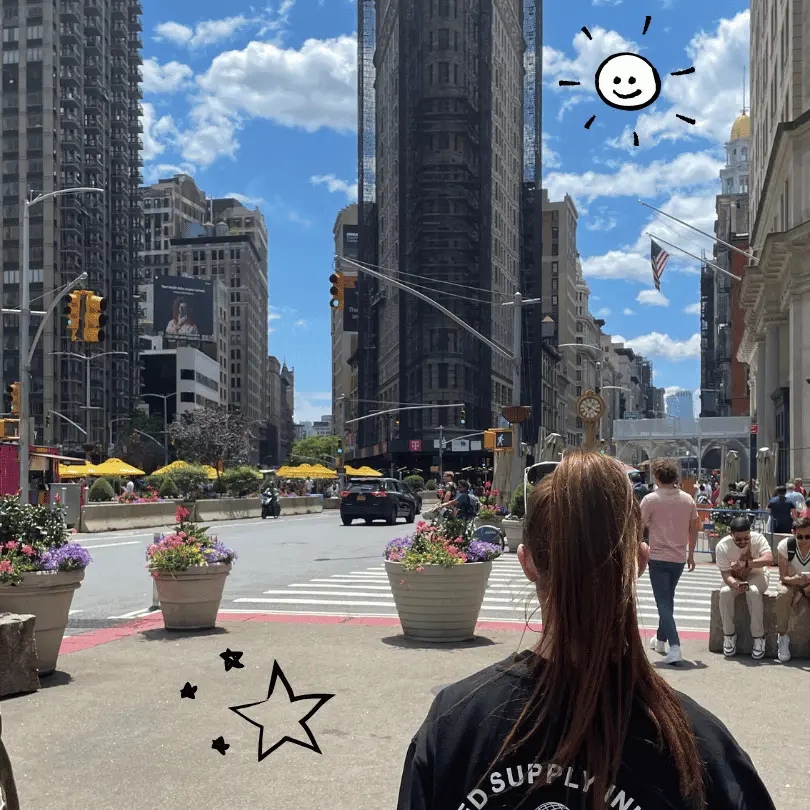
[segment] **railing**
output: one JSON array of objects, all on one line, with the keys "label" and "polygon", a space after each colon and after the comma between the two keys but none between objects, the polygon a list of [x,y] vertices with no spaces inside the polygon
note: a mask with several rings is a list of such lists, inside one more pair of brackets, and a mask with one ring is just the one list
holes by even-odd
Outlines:
[{"label": "railing", "polygon": [[705,440],[731,438],[736,438],[749,435],[751,422],[750,417],[707,417],[699,419],[689,418],[613,420],[613,440],[629,440],[642,439],[667,441],[666,440],[699,436]]},{"label": "railing", "polygon": [[703,543],[698,546],[695,551],[710,552],[714,560],[714,552],[711,544],[713,540],[719,541],[723,538],[715,530],[715,526],[718,521],[726,524],[736,517],[744,516],[748,518],[751,524],[751,530],[770,537],[770,544],[774,559],[777,552],[776,543],[770,512],[762,510],[729,509],[699,506],[698,513],[704,537]]}]

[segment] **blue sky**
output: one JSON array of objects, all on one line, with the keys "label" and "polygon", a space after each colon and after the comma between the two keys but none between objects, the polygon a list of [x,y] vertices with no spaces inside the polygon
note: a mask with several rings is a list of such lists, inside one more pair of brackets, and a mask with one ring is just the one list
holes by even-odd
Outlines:
[{"label": "blue sky", "polygon": [[[592,296],[592,310],[607,320],[607,329],[653,360],[656,385],[694,389],[699,385],[698,263],[684,257],[670,260],[659,297],[651,286],[648,229],[696,254],[711,243],[638,205],[638,197],[711,233],[724,143],[742,104],[743,69],[748,59],[748,10],[740,0],[698,4],[684,0],[651,0],[643,6],[631,0],[582,0],[546,4],[544,62],[546,88],[543,100],[544,182],[554,200],[571,193],[579,210],[578,244]],[[310,420],[330,411],[329,277],[334,246],[332,228],[339,209],[356,198],[356,5],[350,0],[285,0],[268,7],[235,0],[227,5],[201,0],[195,3],[143,4],[145,181],[188,171],[209,195],[239,195],[263,209],[269,229],[270,351],[296,369],[296,418]],[[593,76],[604,57],[622,50],[641,53],[657,66],[664,82],[660,97],[650,108],[634,113],[609,109],[595,94]],[[558,87],[560,78],[582,82],[579,87]],[[690,76],[670,77],[669,73],[695,66]],[[693,127],[676,118],[676,112],[696,120]],[[646,15],[653,17],[647,35],[642,35]],[[640,147],[633,147],[632,131],[639,132]],[[593,115],[597,116],[589,131],[583,125]],[[579,31],[587,25],[592,41]]]}]

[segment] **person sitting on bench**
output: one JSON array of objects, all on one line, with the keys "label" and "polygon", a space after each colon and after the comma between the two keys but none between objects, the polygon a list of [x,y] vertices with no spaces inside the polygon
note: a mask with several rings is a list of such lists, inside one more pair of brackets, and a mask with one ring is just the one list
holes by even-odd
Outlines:
[{"label": "person sitting on bench", "polygon": [[797,518],[793,525],[793,537],[784,538],[779,544],[777,549],[781,583],[787,589],[778,595],[776,603],[777,621],[777,659],[784,664],[790,660],[790,639],[787,634],[791,617],[795,606],[805,597],[810,598],[810,517]]},{"label": "person sitting on bench", "polygon": [[752,657],[757,660],[763,659],[765,651],[765,636],[763,616],[763,596],[769,585],[769,567],[772,563],[772,553],[769,543],[762,534],[751,532],[749,519],[744,516],[734,517],[729,526],[730,534],[721,540],[716,548],[716,561],[725,585],[719,592],[719,605],[723,626],[724,640],[723,651],[726,658],[736,655],[735,605],[737,596],[744,593],[748,604],[753,642]]}]

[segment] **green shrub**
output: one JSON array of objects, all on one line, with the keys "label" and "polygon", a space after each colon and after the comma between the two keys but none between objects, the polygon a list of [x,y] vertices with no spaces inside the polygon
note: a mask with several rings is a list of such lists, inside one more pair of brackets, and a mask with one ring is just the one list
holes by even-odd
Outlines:
[{"label": "green shrub", "polygon": [[115,494],[112,486],[108,480],[104,478],[99,478],[94,482],[89,491],[88,498],[90,502],[108,502],[113,500]]},{"label": "green shrub", "polygon": [[114,495],[120,495],[123,491],[123,486],[122,479],[118,477],[109,476],[104,479],[109,483]]},{"label": "green shrub", "polygon": [[179,490],[171,475],[166,475],[159,489],[159,496],[164,499],[174,498],[178,498],[180,494]]},{"label": "green shrub", "polygon": [[513,492],[509,505],[509,515],[522,519],[525,515],[524,504],[524,485],[520,484]]},{"label": "green shrub", "polygon": [[249,495],[258,493],[260,489],[262,480],[261,474],[255,469],[249,466],[240,466],[225,470],[222,474],[221,479],[228,493],[233,497],[244,497]]},{"label": "green shrub", "polygon": [[171,476],[180,492],[184,497],[188,497],[205,484],[208,480],[208,475],[205,469],[200,465],[187,465],[189,466],[179,467],[174,469]]},{"label": "green shrub", "polygon": [[216,493],[220,495],[225,494],[227,490],[225,485],[220,477],[213,481],[213,488]]},{"label": "green shrub", "polygon": [[145,484],[147,488],[151,487],[152,488],[159,492],[162,485],[167,476],[166,474],[152,474],[145,478]]},{"label": "green shrub", "polygon": [[437,487],[435,479],[432,479],[432,478],[427,481],[426,486],[426,490],[430,491],[434,491],[438,488]]},{"label": "green shrub", "polygon": [[419,492],[425,489],[425,481],[420,475],[408,475],[404,480],[404,484],[410,488],[414,492]]}]

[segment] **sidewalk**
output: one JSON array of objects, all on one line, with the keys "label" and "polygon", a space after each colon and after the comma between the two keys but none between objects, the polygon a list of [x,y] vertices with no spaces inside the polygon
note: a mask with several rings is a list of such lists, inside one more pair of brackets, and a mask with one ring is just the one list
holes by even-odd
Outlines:
[{"label": "sidewalk", "polygon": [[[403,640],[399,626],[386,620],[229,614],[216,631],[186,635],[165,632],[159,614],[128,625],[66,639],[56,675],[44,679],[40,693],[2,700],[3,737],[12,760],[24,810],[51,806],[60,810],[212,810],[225,807],[282,810],[379,810],[394,808],[405,751],[439,688],[533,643],[535,634],[481,626],[478,641],[455,646],[421,645]],[[708,652],[705,639],[683,638],[686,663],[663,673],[674,687],[690,694],[727,724],[754,761],[780,810],[807,810],[810,776],[800,764],[810,759],[810,747],[799,703],[809,662],[755,664],[744,657],[729,661]],[[258,729],[227,708],[265,700],[274,661],[279,663],[295,694],[334,693],[308,722],[322,754],[288,743],[257,763]],[[220,654],[227,648],[242,652],[243,668],[226,671]],[[198,687],[195,700],[181,699],[180,692],[187,680]],[[223,757],[210,744],[221,734],[231,747]]]}]

